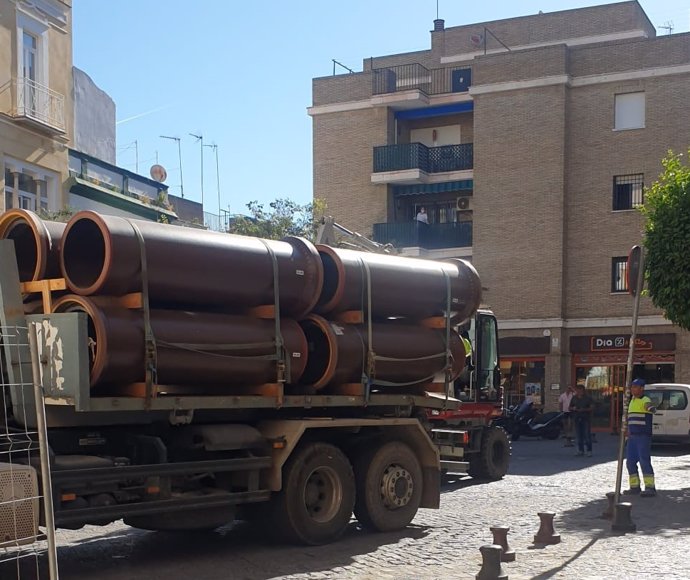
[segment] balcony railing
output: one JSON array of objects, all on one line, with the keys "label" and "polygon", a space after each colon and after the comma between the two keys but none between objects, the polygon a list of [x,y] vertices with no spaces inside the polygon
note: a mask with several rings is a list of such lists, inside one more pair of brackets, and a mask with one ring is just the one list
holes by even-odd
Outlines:
[{"label": "balcony railing", "polygon": [[419,247],[427,249],[436,249],[466,247],[472,247],[472,221],[435,224],[429,225],[413,221],[411,222],[389,223],[374,223],[373,232],[374,241],[384,244],[391,244],[398,248],[411,247]]},{"label": "balcony railing", "polygon": [[471,70],[467,68],[447,68],[429,69],[418,63],[408,64],[372,70],[372,95],[378,95],[387,94],[414,89],[419,90],[428,95],[441,94],[455,92],[468,92],[471,82]]},{"label": "balcony railing", "polygon": [[435,147],[427,147],[420,143],[409,143],[374,147],[373,166],[373,173],[418,169],[427,173],[435,173],[466,170],[473,168],[473,143]]},{"label": "balcony railing", "polygon": [[64,96],[59,93],[28,78],[20,78],[13,82],[16,89],[16,106],[12,116],[28,118],[60,131],[65,131],[64,106]]}]

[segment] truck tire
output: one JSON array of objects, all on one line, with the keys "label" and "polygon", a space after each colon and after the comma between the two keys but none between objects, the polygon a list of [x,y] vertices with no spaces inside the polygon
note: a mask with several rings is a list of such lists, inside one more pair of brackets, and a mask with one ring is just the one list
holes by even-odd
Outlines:
[{"label": "truck tire", "polygon": [[309,443],[294,452],[283,468],[282,490],[271,500],[271,525],[280,539],[293,543],[312,545],[326,544],[335,540],[343,534],[351,518],[355,497],[355,486],[352,466],[342,451],[333,445],[322,443]]},{"label": "truck tire", "polygon": [[487,427],[482,430],[482,438],[479,453],[472,455],[470,459],[468,474],[474,478],[495,481],[502,479],[508,471],[509,462],[511,453],[510,443],[506,433],[502,428],[496,427]]},{"label": "truck tire", "polygon": [[354,513],[362,526],[373,531],[385,532],[403,529],[413,520],[419,508],[422,492],[422,471],[419,461],[413,451],[405,443],[394,441],[362,451],[354,461],[355,468],[356,494]]}]

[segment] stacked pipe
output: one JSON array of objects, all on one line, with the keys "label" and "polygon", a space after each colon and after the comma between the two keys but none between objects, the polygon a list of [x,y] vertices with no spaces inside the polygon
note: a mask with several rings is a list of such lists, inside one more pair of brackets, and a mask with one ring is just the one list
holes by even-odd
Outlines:
[{"label": "stacked pipe", "polygon": [[[0,237],[14,240],[21,281],[36,280],[63,275],[70,293],[58,298],[53,308],[56,312],[85,312],[88,322],[91,385],[94,394],[115,392],[146,380],[147,348],[153,342],[156,380],[165,392],[203,395],[284,381],[296,392],[310,392],[366,379],[378,389],[425,383],[436,374],[447,370],[452,379],[462,370],[465,350],[456,332],[426,327],[419,322],[428,317],[449,316],[459,320],[469,317],[479,305],[481,290],[475,270],[464,260],[441,262],[370,254],[319,246],[295,237],[272,241],[103,215],[88,211],[76,213],[67,225],[46,221],[29,212],[14,209],[0,216]],[[121,297],[134,293],[143,294],[143,308],[126,307]],[[366,313],[358,324],[338,322],[347,311]]]},{"label": "stacked pipe", "polygon": [[[365,381],[373,390],[400,389],[429,383],[440,376],[450,381],[458,377],[464,366],[465,358],[464,346],[457,332],[441,323],[440,328],[428,327],[421,322],[431,319],[462,322],[475,312],[481,300],[481,285],[475,269],[467,261],[456,259],[440,262],[380,254],[372,254],[320,245],[318,249],[324,266],[324,284],[315,312],[302,321],[309,345],[308,365],[301,383],[315,389]],[[359,323],[341,323],[346,312],[362,313]]]}]

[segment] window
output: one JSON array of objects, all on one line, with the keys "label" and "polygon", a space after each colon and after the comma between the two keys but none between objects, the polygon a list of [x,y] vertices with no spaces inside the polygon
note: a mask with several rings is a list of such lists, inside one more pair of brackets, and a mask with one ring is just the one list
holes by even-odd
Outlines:
[{"label": "window", "polygon": [[613,210],[616,211],[633,209],[642,205],[644,201],[643,196],[644,178],[644,174],[631,174],[629,175],[615,176],[613,180]]},{"label": "window", "polygon": [[661,390],[645,389],[644,394],[650,398],[658,410],[674,410],[678,411],[685,410],[688,405],[688,400],[684,391],[680,390]]},{"label": "window", "polygon": [[624,130],[641,128],[645,127],[645,92],[637,92],[635,93],[615,94],[614,130]]},{"label": "window", "polygon": [[616,257],[612,258],[612,267],[611,290],[612,293],[628,293],[628,282],[627,278],[628,266],[628,258],[627,257]]},{"label": "window", "polygon": [[24,31],[23,36],[23,77],[32,81],[37,81],[38,41],[35,36]]},{"label": "window", "polygon": [[4,172],[5,181],[4,202],[4,209],[19,208],[38,212],[56,208],[59,204],[57,185],[59,181],[58,177],[53,173],[36,166],[30,165],[16,160],[6,161]]}]

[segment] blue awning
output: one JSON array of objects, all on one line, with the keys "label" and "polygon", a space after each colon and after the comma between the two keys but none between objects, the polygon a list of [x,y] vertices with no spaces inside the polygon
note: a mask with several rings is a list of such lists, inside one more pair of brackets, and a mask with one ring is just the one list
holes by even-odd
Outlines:
[{"label": "blue awning", "polygon": [[419,119],[440,116],[444,116],[457,113],[461,113],[473,111],[473,101],[464,101],[466,102],[455,103],[439,106],[405,110],[400,110],[395,113],[395,119],[402,120]]},{"label": "blue awning", "polygon": [[442,193],[453,192],[464,192],[473,190],[473,180],[462,180],[456,181],[427,184],[400,185],[392,186],[392,190],[394,197],[400,197],[414,195],[422,195]]}]

